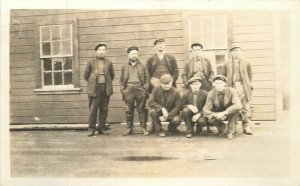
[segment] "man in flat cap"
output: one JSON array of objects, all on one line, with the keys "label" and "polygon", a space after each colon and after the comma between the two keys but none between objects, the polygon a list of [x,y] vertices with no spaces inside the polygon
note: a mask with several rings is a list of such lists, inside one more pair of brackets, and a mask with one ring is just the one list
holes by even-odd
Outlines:
[{"label": "man in flat cap", "polygon": [[152,126],[150,132],[153,132],[153,129],[158,132],[159,136],[164,137],[166,135],[162,127],[161,122],[169,122],[168,127],[168,131],[171,133],[178,133],[177,127],[180,125],[181,121],[180,115],[181,105],[180,93],[176,88],[172,87],[173,81],[173,77],[169,74],[165,74],[160,77],[160,86],[155,88],[150,96],[148,104],[150,108],[149,114],[152,119]]},{"label": "man in flat cap", "polygon": [[[108,113],[108,106],[110,97],[113,93],[113,89],[112,82],[114,78],[114,70],[113,65],[111,61],[105,57],[107,46],[104,44],[98,44],[95,48],[96,58],[88,62],[84,74],[84,78],[88,83],[87,87],[87,91],[89,102],[89,119],[88,117],[89,130],[90,132],[88,136],[94,136],[96,130],[100,134],[104,134],[106,120]],[[96,129],[96,125],[97,117],[98,112],[98,116],[99,124],[97,129]]]},{"label": "man in flat cap", "polygon": [[120,82],[119,80],[121,90],[126,107],[125,112],[126,117],[127,129],[123,134],[124,136],[132,134],[134,116],[134,112],[135,104],[137,110],[141,128],[142,132],[146,137],[149,133],[146,129],[147,114],[146,111],[145,106],[147,98],[148,90],[150,84],[148,72],[146,66],[139,61],[138,56],[138,49],[135,45],[131,47],[129,47],[127,51],[129,60],[122,67],[121,71]]},{"label": "man in flat cap", "polygon": [[[213,78],[213,85],[216,89],[213,89],[208,93],[207,98],[205,105],[203,109],[204,114],[208,119],[209,124],[214,125],[218,128],[220,135],[226,134],[227,139],[232,139],[236,131],[236,126],[238,119],[238,114],[242,107],[240,100],[235,89],[231,87],[226,87],[226,78],[222,75],[218,75]],[[228,120],[227,128],[226,130],[225,120]]]},{"label": "man in flat cap", "polygon": [[225,64],[223,67],[223,75],[227,77],[227,86],[235,88],[237,91],[238,97],[240,98],[242,105],[243,108],[241,112],[243,129],[243,133],[248,135],[252,135],[253,133],[251,131],[249,126],[251,113],[250,108],[250,103],[249,103],[252,99],[252,89],[253,89],[251,85],[252,77],[252,69],[251,65],[246,59],[242,57],[241,47],[237,44],[233,44],[230,48],[230,54],[231,54],[230,58]]},{"label": "man in flat cap", "polygon": [[177,62],[174,56],[171,55],[165,52],[165,40],[163,39],[156,39],[154,43],[154,48],[155,46],[156,53],[147,60],[147,68],[150,76],[151,88],[150,92],[154,87],[158,87],[160,84],[160,77],[165,74],[169,74],[172,76],[173,80],[173,86],[176,87],[176,81],[178,77],[178,69]]},{"label": "man in flat cap", "polygon": [[203,108],[205,104],[207,96],[207,92],[203,90],[200,89],[202,80],[200,77],[192,77],[188,82],[188,84],[190,88],[184,92],[181,98],[181,104],[183,109],[181,115],[181,116],[184,121],[186,125],[186,136],[187,138],[191,138],[193,134],[194,128],[195,123],[196,125],[196,132],[197,136],[202,130],[202,127],[207,126],[208,124],[207,118],[203,116]]},{"label": "man in flat cap", "polygon": [[186,89],[188,89],[188,82],[191,77],[200,77],[202,80],[202,84],[201,89],[207,91],[207,92],[211,90],[212,86],[212,79],[214,75],[214,73],[212,69],[211,62],[206,58],[202,56],[202,52],[203,46],[199,43],[193,43],[191,46],[192,53],[192,57],[188,62],[184,64],[182,76],[183,83]]}]

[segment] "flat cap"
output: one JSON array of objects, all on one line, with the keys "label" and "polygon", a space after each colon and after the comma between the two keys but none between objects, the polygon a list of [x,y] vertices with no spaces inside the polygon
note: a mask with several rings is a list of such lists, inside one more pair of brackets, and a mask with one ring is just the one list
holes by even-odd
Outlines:
[{"label": "flat cap", "polygon": [[237,43],[233,43],[235,44],[232,44],[229,50],[231,51],[232,50],[236,48],[241,48],[240,45],[237,44]]},{"label": "flat cap", "polygon": [[160,81],[161,83],[166,84],[170,82],[172,80],[173,80],[172,76],[169,74],[163,74],[165,75],[161,76]]},{"label": "flat cap", "polygon": [[202,82],[202,78],[198,77],[193,77],[189,79],[188,84],[190,84],[194,82],[198,82],[196,81],[201,82]]},{"label": "flat cap", "polygon": [[156,45],[157,42],[165,42],[165,40],[161,38],[159,39],[158,39],[154,41],[154,45]]},{"label": "flat cap", "polygon": [[138,47],[134,46],[132,46],[127,49],[127,53],[130,53],[130,51],[134,50],[138,51]]},{"label": "flat cap", "polygon": [[107,47],[107,45],[102,43],[101,43],[97,45],[96,44],[95,51],[98,50],[99,47],[104,46],[105,46],[106,49]]},{"label": "flat cap", "polygon": [[201,48],[202,49],[203,49],[203,45],[199,43],[193,43],[191,46],[191,48],[192,50],[194,46],[200,46]]},{"label": "flat cap", "polygon": [[213,78],[213,82],[217,80],[221,80],[225,82],[227,81],[227,78],[225,76],[221,75],[217,75]]}]

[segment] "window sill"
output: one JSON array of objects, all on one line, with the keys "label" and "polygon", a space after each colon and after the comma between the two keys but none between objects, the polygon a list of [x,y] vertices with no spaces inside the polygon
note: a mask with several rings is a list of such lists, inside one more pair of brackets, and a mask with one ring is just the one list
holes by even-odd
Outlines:
[{"label": "window sill", "polygon": [[71,94],[79,94],[81,90],[81,88],[68,88],[52,89],[44,88],[42,89],[34,89],[34,92],[38,95],[54,95]]}]

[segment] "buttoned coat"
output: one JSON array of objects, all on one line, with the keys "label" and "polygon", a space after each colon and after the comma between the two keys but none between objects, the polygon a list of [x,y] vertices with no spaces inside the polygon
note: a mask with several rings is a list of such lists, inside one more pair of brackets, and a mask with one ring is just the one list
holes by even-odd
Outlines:
[{"label": "buttoned coat", "polygon": [[[87,63],[86,68],[84,74],[84,79],[88,82],[87,89],[87,94],[92,97],[96,97],[96,87],[98,71],[97,68],[97,59],[93,59]],[[114,78],[114,70],[113,65],[111,61],[105,58],[103,62],[104,64],[104,73],[106,85],[106,92],[107,96],[109,96],[113,94],[113,89],[112,82]]]},{"label": "buttoned coat", "polygon": [[[186,108],[189,105],[193,105],[193,93],[191,89],[187,89],[183,94],[181,98],[181,101],[182,109]],[[197,92],[197,97],[198,97],[196,105],[195,105],[200,113],[202,113],[204,105],[205,105],[206,100],[207,96],[207,92],[203,90],[199,90],[198,94]]]}]

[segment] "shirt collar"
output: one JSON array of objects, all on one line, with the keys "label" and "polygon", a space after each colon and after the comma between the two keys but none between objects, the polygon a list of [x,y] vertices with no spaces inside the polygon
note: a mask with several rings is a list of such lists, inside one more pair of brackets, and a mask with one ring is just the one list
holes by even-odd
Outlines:
[{"label": "shirt collar", "polygon": [[157,56],[163,55],[164,56],[165,55],[165,51],[159,52],[160,51],[155,52],[157,53]]},{"label": "shirt collar", "polygon": [[132,62],[130,59],[129,61],[129,65],[134,66],[140,61],[136,60],[135,62]]}]

